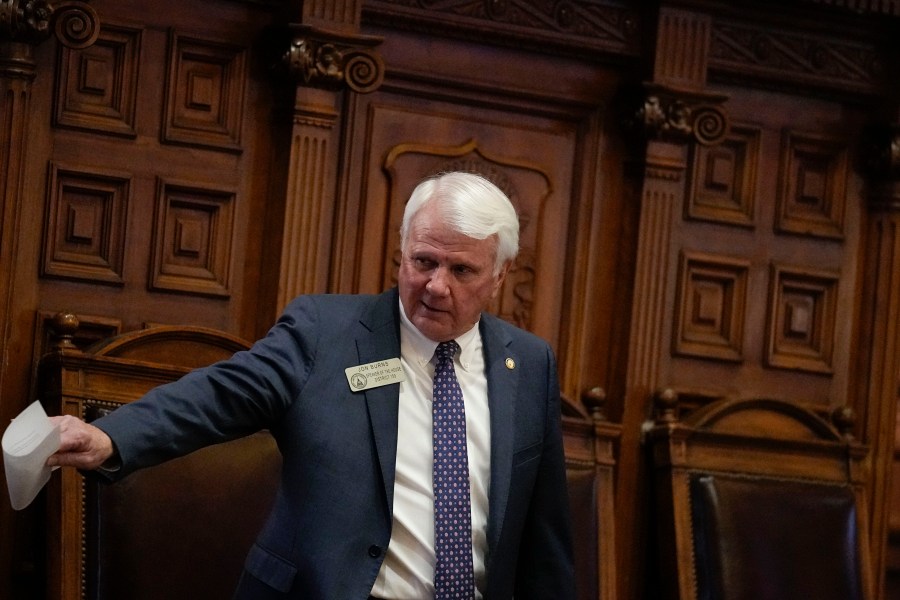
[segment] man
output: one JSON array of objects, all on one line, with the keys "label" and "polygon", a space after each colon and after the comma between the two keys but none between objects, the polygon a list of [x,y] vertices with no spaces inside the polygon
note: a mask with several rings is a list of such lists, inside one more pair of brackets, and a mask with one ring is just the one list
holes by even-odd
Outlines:
[{"label": "man", "polygon": [[455,598],[564,600],[575,596],[555,357],[547,343],[482,311],[497,294],[518,250],[518,220],[512,204],[497,187],[475,174],[450,173],[421,182],[408,201],[401,229],[401,259],[397,288],[376,296],[324,295],[300,297],[291,303],[272,330],[249,350],[161,387],[90,425],[72,417],[59,417],[63,447],[48,462],[97,470],[112,480],[202,447],[269,428],[283,453],[282,480],[272,513],[248,556],[235,598],[292,598],[337,600]]}]

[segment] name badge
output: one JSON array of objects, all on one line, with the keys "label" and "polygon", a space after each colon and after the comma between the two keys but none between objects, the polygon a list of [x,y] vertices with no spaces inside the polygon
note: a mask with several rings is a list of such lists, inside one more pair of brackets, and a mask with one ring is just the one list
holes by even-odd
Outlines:
[{"label": "name badge", "polygon": [[351,391],[357,392],[405,381],[405,377],[400,358],[392,358],[385,360],[379,361],[347,368],[345,372]]}]

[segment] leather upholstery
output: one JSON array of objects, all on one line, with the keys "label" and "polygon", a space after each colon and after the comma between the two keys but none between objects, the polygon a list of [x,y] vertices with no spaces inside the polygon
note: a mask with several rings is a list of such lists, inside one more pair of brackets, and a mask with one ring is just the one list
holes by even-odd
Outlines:
[{"label": "leather upholstery", "polygon": [[90,598],[128,598],[132,600],[194,600],[200,598],[230,598],[240,575],[245,558],[273,502],[282,459],[270,434],[264,432],[204,449],[154,468],[139,471],[115,485],[88,483],[88,502],[95,502],[96,510],[86,511],[91,521],[85,529],[90,541],[86,580]]},{"label": "leather upholstery", "polygon": [[713,600],[778,600],[785,599],[856,600],[862,597],[857,549],[857,520],[853,491],[847,486],[816,484],[793,480],[702,474],[691,477],[691,495],[698,598]]}]

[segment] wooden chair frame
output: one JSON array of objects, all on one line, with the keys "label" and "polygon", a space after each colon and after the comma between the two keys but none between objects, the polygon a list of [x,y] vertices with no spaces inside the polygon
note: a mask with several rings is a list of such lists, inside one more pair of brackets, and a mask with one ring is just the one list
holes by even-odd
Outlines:
[{"label": "wooden chair frame", "polygon": [[[38,369],[39,395],[49,414],[68,414],[90,421],[104,411],[109,411],[137,399],[152,388],[179,378],[191,370],[229,357],[235,352],[249,347],[245,340],[208,328],[162,326],[124,334],[103,341],[82,352],[70,341],[78,319],[68,332],[63,332],[56,349],[42,358]],[[95,596],[90,580],[91,561],[97,554],[90,530],[95,517],[96,503],[89,492],[91,484],[75,469],[63,469],[52,477],[46,491],[47,517],[47,594],[50,599],[76,600]],[[266,436],[265,443],[275,456],[274,443],[267,431],[256,435]]]},{"label": "wooden chair frame", "polygon": [[860,596],[865,599],[873,598],[873,580],[869,557],[865,459],[868,449],[812,411],[788,402],[767,399],[719,400],[695,411],[682,420],[676,418],[677,396],[668,390],[658,397],[656,425],[649,431],[647,441],[651,449],[655,472],[662,591],[663,597],[680,600],[693,600],[699,598],[698,570],[691,502],[691,479],[699,474],[756,478],[775,481],[805,482],[851,489],[855,504]]}]

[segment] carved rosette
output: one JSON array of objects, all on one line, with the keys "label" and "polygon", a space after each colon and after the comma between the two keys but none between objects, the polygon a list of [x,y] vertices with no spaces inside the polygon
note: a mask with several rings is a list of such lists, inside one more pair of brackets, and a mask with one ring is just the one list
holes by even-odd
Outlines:
[{"label": "carved rosette", "polygon": [[99,17],[92,7],[81,1],[49,2],[45,0],[0,0],[0,40],[37,44],[43,41],[53,33],[64,46],[78,49],[88,47],[95,42],[100,33]]},{"label": "carved rosette", "polygon": [[381,39],[373,36],[358,36],[340,35],[303,25],[297,25],[292,28],[292,36],[289,49],[284,55],[282,60],[290,75],[300,85],[330,89],[338,89],[344,86],[357,93],[369,93],[375,91],[382,84],[384,73],[384,65],[380,55],[372,48],[381,43]]},{"label": "carved rosette", "polygon": [[647,84],[629,123],[647,138],[686,142],[693,141],[705,145],[716,145],[727,136],[729,129],[728,117],[721,105],[726,99],[724,95],[680,90],[652,84]]}]

